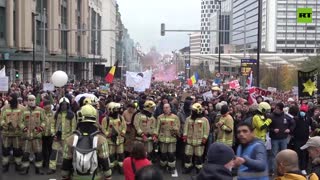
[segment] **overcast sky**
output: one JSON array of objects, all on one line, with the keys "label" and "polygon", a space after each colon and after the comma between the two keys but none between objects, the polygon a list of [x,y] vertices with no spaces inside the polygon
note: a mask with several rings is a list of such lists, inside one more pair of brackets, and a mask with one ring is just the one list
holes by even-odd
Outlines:
[{"label": "overcast sky", "polygon": [[167,33],[165,37],[160,36],[160,23],[166,23],[166,29],[200,29],[201,4],[201,0],[117,0],[122,17],[122,21],[128,30],[131,37],[134,41],[140,43],[144,51],[148,51],[152,46],[156,46],[157,50],[162,53],[170,52],[176,50],[178,50],[188,45],[189,40],[187,33]]}]

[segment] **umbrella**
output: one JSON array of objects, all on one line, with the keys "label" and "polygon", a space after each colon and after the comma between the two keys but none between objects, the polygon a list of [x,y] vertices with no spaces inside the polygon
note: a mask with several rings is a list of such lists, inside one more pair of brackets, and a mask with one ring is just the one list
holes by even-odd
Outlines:
[{"label": "umbrella", "polygon": [[80,94],[75,97],[75,101],[79,103],[79,100],[83,97],[90,98],[92,101],[97,102],[98,102],[98,98],[93,94],[85,93],[84,94]]}]

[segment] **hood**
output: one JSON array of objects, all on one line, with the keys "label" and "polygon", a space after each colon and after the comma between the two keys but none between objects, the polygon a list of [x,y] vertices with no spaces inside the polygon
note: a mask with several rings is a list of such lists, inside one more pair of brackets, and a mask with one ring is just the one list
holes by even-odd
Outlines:
[{"label": "hood", "polygon": [[232,175],[231,171],[230,171],[223,166],[222,165],[212,164],[208,164],[208,163],[204,165],[203,168],[200,172],[196,177],[196,180],[232,180]]},{"label": "hood", "polygon": [[[284,176],[281,176],[274,179],[276,180],[306,180],[306,177],[299,172],[288,172],[290,173],[285,173]],[[311,180],[315,180],[314,177],[310,176],[312,177]]]}]

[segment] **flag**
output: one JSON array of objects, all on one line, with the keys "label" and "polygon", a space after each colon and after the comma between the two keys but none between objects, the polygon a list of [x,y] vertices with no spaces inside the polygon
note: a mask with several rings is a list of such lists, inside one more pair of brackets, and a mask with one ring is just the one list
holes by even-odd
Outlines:
[{"label": "flag", "polygon": [[196,84],[199,79],[199,76],[197,72],[196,71],[194,75],[190,77],[191,78],[187,80],[188,85],[192,86],[193,84],[194,86],[195,82]]},{"label": "flag", "polygon": [[314,70],[307,72],[298,71],[298,95],[300,100],[307,99],[312,99],[317,98],[313,96],[316,94],[317,90],[318,78],[318,73],[317,69],[314,69]]},{"label": "flag", "polygon": [[6,76],[5,67],[5,65],[0,71],[0,77],[5,77]]},{"label": "flag", "polygon": [[116,61],[115,65],[111,67],[110,71],[108,73],[105,77],[105,81],[108,83],[112,83],[113,79],[114,79],[114,75],[117,67],[118,67],[118,61]]},{"label": "flag", "polygon": [[142,92],[149,88],[150,88],[152,76],[152,71],[138,72],[133,72],[127,71],[126,74],[126,86],[129,87],[133,87],[135,91]]},{"label": "flag", "polygon": [[250,75],[248,78],[246,84],[247,82],[247,88],[251,88],[252,87],[253,79],[253,70],[252,72],[251,70]]}]

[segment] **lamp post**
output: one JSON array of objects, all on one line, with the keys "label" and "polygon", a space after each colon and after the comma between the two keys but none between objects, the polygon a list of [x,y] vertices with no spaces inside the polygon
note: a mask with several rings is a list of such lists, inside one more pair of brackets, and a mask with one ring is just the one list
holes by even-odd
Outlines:
[{"label": "lamp post", "polygon": [[218,51],[218,71],[220,74],[221,70],[221,35],[222,33],[220,32],[221,28],[221,17],[222,11],[221,4],[222,0],[219,0],[219,18],[218,16],[219,22],[219,26],[218,24],[219,31],[219,35],[218,42],[219,46]]},{"label": "lamp post", "polygon": [[35,87],[36,81],[36,64],[35,60],[36,50],[36,17],[40,14],[34,13],[32,13],[33,21],[33,65],[32,63],[33,70],[32,75],[33,73],[32,77],[33,81],[32,80],[33,86],[34,87]]},{"label": "lamp post", "polygon": [[258,28],[257,45],[257,70],[256,74],[258,75],[256,75],[257,81],[257,87],[261,86],[260,85],[260,76],[259,72],[260,66],[260,59],[261,43],[261,25],[262,17],[261,19],[262,15],[262,5],[261,0],[258,0]]}]

